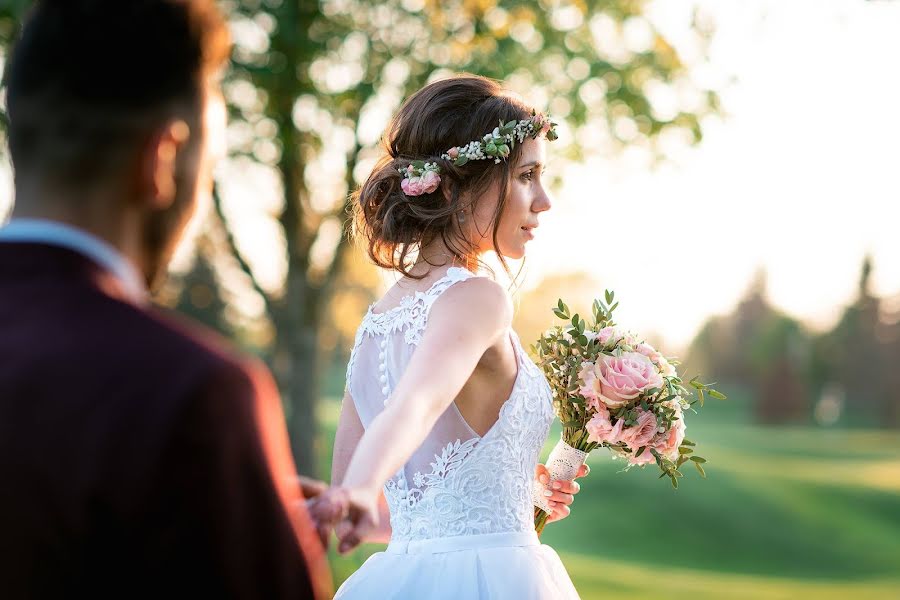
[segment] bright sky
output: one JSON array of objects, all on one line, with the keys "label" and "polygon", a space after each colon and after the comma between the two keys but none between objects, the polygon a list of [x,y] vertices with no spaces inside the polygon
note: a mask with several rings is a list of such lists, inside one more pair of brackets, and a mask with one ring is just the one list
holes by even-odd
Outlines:
[{"label": "bright sky", "polygon": [[[628,157],[570,166],[551,164],[564,172],[564,183],[529,250],[527,287],[565,266],[592,272],[604,286],[615,289],[622,303],[618,322],[642,333],[657,333],[675,348],[687,343],[708,315],[729,311],[745,291],[754,272],[761,266],[768,270],[770,298],[778,307],[818,328],[828,326],[854,294],[863,255],[869,251],[875,259],[875,292],[888,296],[900,295],[900,249],[897,163],[900,134],[900,75],[895,65],[900,52],[900,2],[852,0],[704,0],[699,2],[714,19],[717,30],[710,52],[713,77],[734,75],[739,79],[722,95],[728,119],[708,123],[704,142],[656,171]],[[658,0],[652,18],[666,34],[677,40],[689,22],[692,3]],[[10,200],[8,174],[0,170],[0,216],[6,213]],[[571,235],[574,222],[584,223],[581,235]]]},{"label": "bright sky", "polygon": [[[605,287],[615,288],[623,307],[617,312],[619,323],[645,333],[656,332],[675,347],[687,343],[708,315],[730,311],[760,265],[768,269],[770,298],[778,307],[818,328],[830,325],[855,293],[862,259],[867,251],[875,258],[875,292],[891,296],[900,294],[900,212],[896,208],[900,189],[897,142],[900,138],[900,73],[895,66],[900,53],[900,2],[712,0],[703,4],[716,20],[717,31],[710,53],[714,69],[739,77],[723,97],[729,118],[709,126],[702,144],[662,170],[649,171],[642,165],[604,161],[568,168],[554,210],[544,216],[542,228],[529,250],[527,287],[562,264],[580,267],[595,275]],[[658,23],[675,34],[687,21],[687,2],[657,2]],[[579,219],[585,224],[582,235],[572,235],[571,224]],[[605,247],[596,245],[603,235],[610,241]]]}]

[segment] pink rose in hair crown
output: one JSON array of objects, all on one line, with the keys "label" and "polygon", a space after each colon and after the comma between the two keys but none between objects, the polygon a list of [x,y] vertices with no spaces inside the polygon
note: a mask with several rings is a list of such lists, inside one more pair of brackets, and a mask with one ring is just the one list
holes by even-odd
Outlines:
[{"label": "pink rose in hair crown", "polygon": [[613,408],[620,407],[634,400],[643,392],[649,389],[662,387],[663,380],[655,366],[648,358],[636,352],[627,352],[619,356],[601,355],[595,364],[585,363],[580,373],[581,379],[581,393],[587,400],[596,399]]},{"label": "pink rose in hair crown", "polygon": [[421,183],[423,187],[425,193],[433,193],[437,189],[439,185],[441,180],[439,176],[435,172],[431,171],[427,171],[421,178]]},{"label": "pink rose in hair crown", "polygon": [[435,163],[429,163],[421,161],[416,161],[403,169],[399,169],[399,173],[404,177],[401,181],[401,188],[406,196],[418,196],[427,193],[432,193],[437,189],[441,181],[440,174],[440,167]]},{"label": "pink rose in hair crown", "polygon": [[404,193],[408,196],[417,196],[424,193],[424,186],[418,178],[414,178],[410,179],[403,179],[401,182],[401,187]]}]

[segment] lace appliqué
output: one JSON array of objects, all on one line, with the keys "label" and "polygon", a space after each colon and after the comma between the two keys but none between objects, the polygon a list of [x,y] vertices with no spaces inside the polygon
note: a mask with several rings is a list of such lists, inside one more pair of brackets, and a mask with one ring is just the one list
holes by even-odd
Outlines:
[{"label": "lace appliqu\u00e9", "polygon": [[458,439],[453,443],[448,444],[443,450],[440,457],[436,457],[436,461],[431,463],[432,470],[431,473],[424,475],[418,471],[414,476],[414,485],[419,488],[441,484],[444,480],[469,454],[475,447],[480,438],[473,438],[463,443]]},{"label": "lace appliqu\u00e9", "polygon": [[403,331],[405,341],[408,345],[415,346],[419,344],[427,322],[427,318],[432,305],[443,292],[454,284],[474,276],[471,272],[462,268],[450,267],[444,276],[435,282],[428,290],[403,297],[399,305],[382,313],[373,313],[371,304],[357,331],[347,367],[346,382],[347,390],[350,385],[356,354],[364,335],[381,337],[379,359],[379,378],[385,405],[391,392],[387,379],[386,364],[389,347],[386,339],[388,335]]},{"label": "lace appliqu\u00e9", "polygon": [[426,292],[417,292],[402,298],[399,305],[382,313],[373,313],[371,305],[359,328],[364,333],[375,336],[381,336],[403,331],[406,343],[412,345],[418,345],[425,328],[428,314],[433,303],[445,290],[454,284],[474,276],[470,271],[456,267],[452,267],[447,270],[446,275],[437,281]]},{"label": "lace appliqu\u00e9", "polygon": [[485,436],[460,443],[448,444],[432,464],[432,473],[424,475],[416,472],[413,483],[415,487],[410,488],[402,471],[385,485],[384,491],[391,513],[392,540],[429,539],[439,537],[533,530],[532,486],[535,466],[553,418],[550,389],[540,370],[526,357],[520,345],[518,349],[520,371],[510,397],[502,408],[497,422]]}]

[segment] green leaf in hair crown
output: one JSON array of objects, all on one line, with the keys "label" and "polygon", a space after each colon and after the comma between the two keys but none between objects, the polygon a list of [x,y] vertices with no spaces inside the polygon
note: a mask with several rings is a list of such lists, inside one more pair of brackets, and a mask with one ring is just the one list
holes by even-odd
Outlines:
[{"label": "green leaf in hair crown", "polygon": [[556,124],[545,115],[532,111],[532,116],[527,119],[506,122],[500,121],[498,126],[479,140],[473,140],[462,146],[456,146],[448,150],[440,156],[446,160],[451,160],[455,166],[462,166],[471,161],[492,159],[496,164],[507,158],[517,142],[521,143],[528,138],[535,139],[542,135],[550,142],[559,138],[555,130]]}]

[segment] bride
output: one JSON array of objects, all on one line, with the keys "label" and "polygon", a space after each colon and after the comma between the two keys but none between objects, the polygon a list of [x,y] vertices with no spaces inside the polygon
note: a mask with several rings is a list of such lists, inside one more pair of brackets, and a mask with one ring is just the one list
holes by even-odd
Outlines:
[{"label": "bride", "polygon": [[375,554],[341,586],[335,598],[509,598],[576,599],[578,594],[555,551],[539,542],[533,526],[533,503],[550,504],[552,521],[566,516],[578,483],[549,481],[545,467],[536,464],[554,415],[549,387],[511,329],[513,309],[506,290],[490,278],[477,275],[481,255],[493,250],[508,272],[506,259],[520,259],[551,202],[541,182],[546,142],[556,138],[553,123],[509,96],[495,82],[479,77],[461,76],[429,84],[406,101],[386,133],[386,153],[356,196],[356,232],[366,243],[369,255],[379,266],[397,271],[402,277],[366,314],[358,330],[347,370],[347,386],[334,448],[332,487],[311,509],[320,524],[334,524],[341,553],[364,541],[390,541],[386,552]]}]

